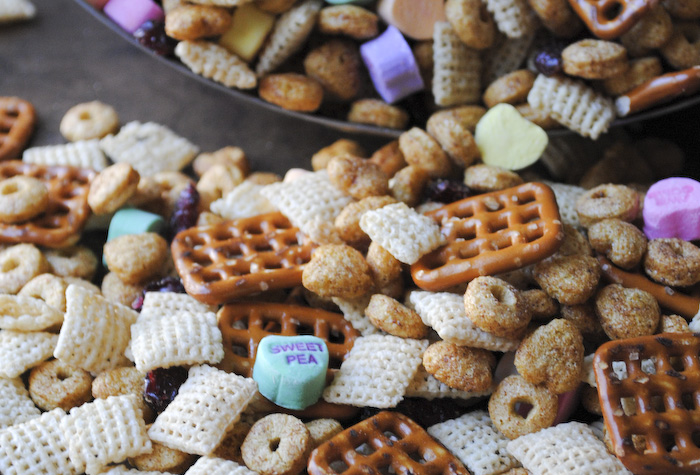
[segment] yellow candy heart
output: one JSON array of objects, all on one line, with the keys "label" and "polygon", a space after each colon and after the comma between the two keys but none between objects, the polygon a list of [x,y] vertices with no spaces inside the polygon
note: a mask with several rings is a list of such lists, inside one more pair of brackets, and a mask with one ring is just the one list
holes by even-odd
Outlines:
[{"label": "yellow candy heart", "polygon": [[228,31],[221,36],[219,43],[233,53],[237,55],[245,61],[251,61],[258,52],[268,34],[271,30],[274,24],[275,19],[274,15],[264,12],[251,3],[247,3],[237,8],[233,14],[232,20],[232,24]]}]

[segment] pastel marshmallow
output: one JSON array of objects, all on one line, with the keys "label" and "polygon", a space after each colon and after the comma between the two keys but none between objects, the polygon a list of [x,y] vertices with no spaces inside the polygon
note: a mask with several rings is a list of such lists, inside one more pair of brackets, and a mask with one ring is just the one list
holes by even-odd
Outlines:
[{"label": "pastel marshmallow", "polygon": [[387,24],[392,25],[399,29],[404,34],[414,39],[421,40],[429,40],[433,38],[433,32],[435,23],[446,20],[444,0],[380,0],[377,7],[377,11],[379,15]]},{"label": "pastel marshmallow", "polygon": [[385,102],[393,103],[423,89],[424,85],[419,69],[412,51],[406,40],[398,29],[390,25],[382,35],[361,45],[360,49],[361,55],[370,75],[375,88]]},{"label": "pastel marshmallow", "polygon": [[[162,233],[166,227],[166,223],[160,215],[152,213],[135,208],[122,208],[115,213],[110,222],[107,235],[107,242],[120,236],[128,234],[138,234],[148,232]],[[103,263],[106,267],[106,262],[103,256]]]},{"label": "pastel marshmallow", "polygon": [[536,162],[541,156],[548,144],[548,135],[542,128],[522,117],[515,107],[509,104],[502,103],[490,108],[476,125],[475,140],[480,151],[483,162],[488,165],[497,166],[510,170],[520,170]]},{"label": "pastel marshmallow", "polygon": [[276,404],[287,409],[298,410],[304,409],[318,401],[325,386],[329,355],[325,341],[317,337],[307,335],[293,336],[269,335],[262,339],[258,345],[253,372],[253,378],[258,384],[258,390],[265,397]]},{"label": "pastel marshmallow", "polygon": [[164,13],[160,6],[151,0],[109,0],[104,6],[103,10],[106,16],[110,18],[122,28],[128,32],[133,33],[145,22],[149,20],[162,20],[164,17]]},{"label": "pastel marshmallow", "polygon": [[658,181],[650,187],[645,196],[643,210],[644,232],[649,239],[666,238],[676,237],[688,241],[700,239],[700,182],[689,178],[679,177],[673,177]]}]

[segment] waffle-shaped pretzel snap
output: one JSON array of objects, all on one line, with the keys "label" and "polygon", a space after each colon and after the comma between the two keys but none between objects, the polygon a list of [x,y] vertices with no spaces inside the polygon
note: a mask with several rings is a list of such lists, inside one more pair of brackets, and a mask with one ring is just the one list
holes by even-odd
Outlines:
[{"label": "waffle-shaped pretzel snap", "polygon": [[300,230],[293,226],[283,214],[275,212],[202,227],[192,227],[176,235],[171,246],[172,253],[176,268],[188,293],[204,303],[221,304],[238,297],[268,290],[287,288],[301,285],[303,267],[310,259],[313,244],[301,235]]},{"label": "waffle-shaped pretzel snap", "polygon": [[79,238],[79,234],[89,215],[87,196],[90,183],[95,174],[92,170],[63,166],[41,166],[12,160],[0,163],[0,181],[17,176],[24,176],[34,178],[42,182],[48,190],[48,203],[43,213],[26,222],[19,224],[0,223],[0,242],[11,243],[31,243],[54,248],[74,244]]},{"label": "waffle-shaped pretzel snap", "polygon": [[20,153],[28,141],[33,131],[36,119],[34,108],[31,103],[16,97],[0,97],[0,161],[19,157]]},{"label": "waffle-shaped pretzel snap", "polygon": [[697,443],[698,428],[700,424],[700,415],[697,392],[700,385],[700,366],[697,355],[700,351],[700,334],[689,334],[666,333],[608,342],[597,349],[594,359],[594,370],[605,423],[615,454],[627,468],[636,474],[672,474],[698,473],[700,469],[700,448]]},{"label": "waffle-shaped pretzel snap", "polygon": [[599,38],[608,40],[616,38],[623,34],[633,27],[640,18],[651,8],[658,3],[658,0],[568,0],[574,10],[592,32]]},{"label": "waffle-shaped pretzel snap", "polygon": [[562,226],[553,192],[549,187],[541,183],[532,182],[503,190],[469,197],[425,214],[439,223],[447,244],[424,256],[410,268],[414,282],[424,290],[438,291],[471,280],[480,275],[493,275],[517,269],[541,260],[555,253],[563,239]]},{"label": "waffle-shaped pretzel snap", "polygon": [[414,421],[399,413],[384,411],[341,432],[314,450],[309,458],[307,470],[310,475],[322,475],[341,472],[345,475],[356,475],[368,473],[388,473],[426,475],[470,475],[460,461],[435,440]]},{"label": "waffle-shaped pretzel snap", "polygon": [[[345,357],[360,334],[342,315],[323,310],[292,305],[257,302],[239,302],[222,306],[217,315],[219,328],[223,336],[224,358],[219,367],[247,377],[251,377],[260,340],[269,335],[293,336],[298,335],[313,335],[325,341],[328,351],[329,359],[326,383],[330,383]],[[330,417],[344,420],[357,412],[356,408],[328,403],[321,400],[301,411],[291,411],[280,407],[278,412],[286,412],[301,417]]]}]

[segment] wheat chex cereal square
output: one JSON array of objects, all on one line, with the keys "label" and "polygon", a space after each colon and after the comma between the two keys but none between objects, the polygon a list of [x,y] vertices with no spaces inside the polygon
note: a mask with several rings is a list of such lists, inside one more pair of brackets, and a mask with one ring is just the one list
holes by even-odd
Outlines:
[{"label": "wheat chex cereal square", "polygon": [[82,472],[82,467],[76,467],[69,458],[66,440],[60,427],[61,420],[67,416],[62,409],[57,408],[23,423],[17,424],[0,431],[0,473],[7,475],[74,475]]},{"label": "wheat chex cereal square", "polygon": [[523,63],[527,57],[536,36],[535,32],[529,32],[518,38],[509,38],[504,35],[499,34],[493,44],[489,49],[487,54],[483,56],[482,71],[482,80],[485,88],[498,78],[519,68]]},{"label": "wheat chex cereal square", "polygon": [[437,105],[448,106],[479,102],[481,94],[481,61],[478,51],[468,48],[457,36],[449,22],[437,22],[434,27],[433,40],[433,70],[432,91]]},{"label": "wheat chex cereal square", "polygon": [[30,331],[43,330],[57,324],[60,324],[63,320],[63,313],[56,309],[46,304],[43,300],[36,298],[24,296],[2,294],[0,297],[0,329],[24,331]]},{"label": "wheat chex cereal square", "polygon": [[179,312],[164,318],[153,316],[140,317],[131,328],[131,337],[130,348],[136,368],[140,371],[147,372],[160,367],[168,367],[182,365],[191,365],[207,363],[214,364],[219,363],[224,356],[222,336],[217,324],[216,314],[212,312],[200,313]]},{"label": "wheat chex cereal square", "polygon": [[191,162],[200,150],[186,139],[179,136],[165,126],[151,122],[143,123],[134,120],[124,125],[116,135],[108,135],[100,140],[100,148],[115,162],[127,162],[142,176],[151,176],[162,171],[179,171]]},{"label": "wheat chex cereal square", "polygon": [[22,160],[29,163],[48,166],[71,166],[81,168],[88,168],[100,171],[108,166],[108,161],[102,150],[98,139],[79,141],[65,144],[27,148],[23,153]]},{"label": "wheat chex cereal square", "polygon": [[96,293],[80,285],[70,284],[66,291],[66,304],[67,308],[54,353],[56,358],[96,374],[104,370],[129,364],[124,354],[131,336],[130,326],[137,321],[138,313],[124,305],[113,303]]},{"label": "wheat chex cereal square", "polygon": [[495,22],[499,31],[500,31],[510,38],[519,38],[526,34],[536,30],[537,23],[529,6],[526,0],[485,0],[484,2],[488,11],[492,13]]},{"label": "wheat chex cereal square", "polygon": [[440,246],[444,240],[438,224],[428,217],[418,213],[404,203],[394,203],[378,209],[365,212],[360,219],[360,227],[372,239],[399,261],[406,264],[413,264],[424,255]]},{"label": "wheat chex cereal square", "polygon": [[24,20],[28,20],[32,18],[36,15],[36,7],[28,0],[0,0],[0,24]]},{"label": "wheat chex cereal square", "polygon": [[517,438],[507,443],[507,450],[528,470],[534,475],[608,475],[612,474],[621,475],[631,475],[618,458],[610,453],[603,442],[597,438],[594,432],[588,425],[578,422],[568,422]]},{"label": "wheat chex cereal square", "polygon": [[222,371],[206,365],[190,367],[188,378],[180,388],[176,397],[157,418],[147,433],[151,439],[168,447],[193,454],[208,455],[217,447],[229,429],[239,418],[242,412],[257,392],[257,384],[253,379]]},{"label": "wheat chex cereal square", "polygon": [[457,345],[505,352],[517,349],[520,341],[501,337],[495,336],[476,327],[467,316],[462,295],[445,292],[411,291],[409,295],[409,301],[424,323],[434,329],[443,340]]},{"label": "wheat chex cereal square", "polygon": [[256,475],[258,472],[253,471],[244,466],[232,461],[209,456],[199,458],[193,466],[188,469],[187,475]]},{"label": "wheat chex cereal square", "polygon": [[563,223],[571,225],[577,228],[581,228],[581,226],[576,209],[576,202],[579,196],[586,191],[584,188],[574,185],[570,185],[562,183],[548,182],[544,182],[551,188],[555,195],[561,219]]},{"label": "wheat chex cereal square", "polygon": [[429,400],[440,398],[444,398],[461,399],[465,400],[483,397],[492,393],[492,390],[481,392],[472,392],[455,389],[438,380],[425,369],[421,364],[415,376],[407,388],[405,395],[407,397],[418,397]]},{"label": "wheat chex cereal square", "polygon": [[364,336],[375,334],[381,334],[385,333],[370,322],[369,318],[365,315],[365,310],[369,304],[371,296],[366,295],[355,299],[346,299],[338,297],[332,297],[332,301],[337,305],[343,314],[345,320],[349,321],[353,327],[357,330]]},{"label": "wheat chex cereal square", "polygon": [[432,426],[428,428],[428,433],[440,442],[464,463],[473,475],[498,475],[520,465],[508,452],[506,446],[509,440],[494,427],[487,411],[479,410],[464,415],[456,419],[449,420]]},{"label": "wheat chex cereal square", "polygon": [[422,361],[422,355],[428,345],[428,340],[405,339],[390,335],[374,335],[360,337],[355,340],[353,347],[346,357],[333,381],[323,392],[323,397],[326,402],[381,408],[395,407],[403,398],[407,389]]},{"label": "wheat chex cereal square", "polygon": [[137,396],[131,393],[130,395],[112,396],[105,399],[98,399],[71,409],[69,415],[61,420],[60,425],[67,443],[69,456],[74,465],[84,467],[88,475],[97,474],[109,463],[125,461],[127,457],[133,457],[151,451],[152,446],[147,434],[146,427]]},{"label": "wheat chex cereal square", "polygon": [[210,211],[226,219],[231,220],[241,218],[245,218],[276,211],[276,208],[259,192],[266,186],[253,183],[250,181],[244,181],[237,186],[223,197],[211,203],[210,207]]},{"label": "wheat chex cereal square", "polygon": [[0,430],[16,424],[20,424],[41,415],[41,411],[34,404],[22,380],[18,377],[9,379],[4,378],[0,378],[0,401],[4,401],[0,406]]},{"label": "wheat chex cereal square", "polygon": [[48,359],[53,353],[57,343],[58,339],[57,335],[45,332],[22,332],[7,330],[1,330],[0,335],[0,377],[7,378],[13,378],[17,377],[29,369]]},{"label": "wheat chex cereal square", "polygon": [[175,49],[175,55],[190,69],[196,73],[220,83],[228,87],[240,89],[250,89],[257,86],[257,78],[255,74],[243,60],[222,46],[210,41],[193,41],[183,40],[178,43]]},{"label": "wheat chex cereal square", "polygon": [[198,301],[186,293],[166,292],[146,292],[144,298],[141,311],[138,320],[142,320],[148,317],[164,318],[179,313],[183,313],[198,314],[210,312],[216,312],[217,307],[213,305],[209,305]]},{"label": "wheat chex cereal square", "polygon": [[317,172],[304,174],[292,181],[275,183],[266,186],[259,192],[275,207],[286,216],[295,227],[304,228],[305,224],[315,219],[319,219],[332,222],[345,206],[351,202],[352,198],[344,193],[332,184],[325,169]]}]

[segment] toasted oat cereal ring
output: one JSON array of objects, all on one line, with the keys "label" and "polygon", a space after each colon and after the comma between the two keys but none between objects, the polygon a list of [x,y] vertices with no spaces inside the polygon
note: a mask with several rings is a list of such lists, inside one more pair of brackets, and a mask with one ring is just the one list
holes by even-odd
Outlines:
[{"label": "toasted oat cereal ring", "polygon": [[669,286],[690,286],[700,281],[700,248],[687,241],[677,238],[660,238],[649,240],[647,247],[647,252],[644,258],[644,268],[647,275],[655,281]]},{"label": "toasted oat cereal ring", "polygon": [[497,79],[489,85],[483,95],[483,101],[487,107],[492,107],[501,103],[507,103],[512,105],[516,105],[527,101],[528,94],[534,84],[535,74],[527,69],[521,69],[507,74]]},{"label": "toasted oat cereal ring", "polygon": [[423,354],[423,365],[427,371],[440,381],[452,388],[467,391],[481,392],[489,390],[493,383],[493,375],[496,365],[496,360],[494,355],[491,351],[452,344],[445,341],[439,341],[430,345]]},{"label": "toasted oat cereal ring", "polygon": [[642,259],[647,249],[647,239],[643,232],[638,228],[630,223],[616,219],[607,219],[593,224],[588,230],[588,235],[591,246],[598,252],[604,254],[616,265],[625,269],[630,269],[636,266]]},{"label": "toasted oat cereal ring", "polygon": [[91,388],[92,378],[87,371],[59,360],[52,360],[40,364],[30,371],[28,388],[30,396],[36,405],[42,409],[48,411],[57,408],[67,411],[92,399]]},{"label": "toasted oat cereal ring", "polygon": [[119,118],[115,109],[111,106],[98,101],[92,101],[75,105],[68,110],[61,120],[59,128],[60,132],[66,140],[73,142],[84,140],[98,139],[102,138],[111,133],[116,132],[119,128]]},{"label": "toasted oat cereal ring", "polygon": [[353,102],[347,116],[349,122],[373,125],[380,127],[400,130],[405,128],[409,121],[409,117],[408,113],[399,107],[386,103],[380,99],[361,99]]},{"label": "toasted oat cereal ring", "polygon": [[583,304],[570,306],[562,304],[560,312],[562,317],[576,326],[581,333],[584,339],[588,342],[592,342],[597,345],[607,339],[598,319],[592,302],[590,300]]},{"label": "toasted oat cereal ring", "polygon": [[594,294],[601,276],[600,266],[596,258],[586,255],[568,255],[566,256],[555,256],[536,263],[533,269],[533,277],[540,287],[563,305],[575,305],[582,304]]},{"label": "toasted oat cereal ring", "polygon": [[314,112],[319,108],[323,100],[323,87],[314,79],[300,74],[292,73],[284,73],[280,74],[272,74],[263,78],[260,82],[258,91],[261,98],[266,101],[288,110],[307,112]]},{"label": "toasted oat cereal ring", "polygon": [[466,169],[464,175],[464,183],[472,189],[478,192],[491,192],[510,188],[524,183],[523,179],[515,172],[496,166],[479,163],[471,166]]},{"label": "toasted oat cereal ring", "polygon": [[628,70],[620,75],[609,78],[603,81],[603,86],[606,92],[612,96],[619,96],[628,92],[663,73],[663,67],[659,58],[652,56],[630,60],[630,66]]},{"label": "toasted oat cereal ring", "polygon": [[428,327],[423,323],[419,315],[413,310],[403,305],[394,299],[386,295],[380,294],[374,294],[370,299],[369,304],[365,310],[365,314],[376,327],[392,335],[404,338],[410,338],[419,339],[425,337],[428,331]]},{"label": "toasted oat cereal ring", "polygon": [[57,249],[48,249],[43,252],[49,264],[52,273],[62,277],[75,277],[87,280],[91,280],[95,274],[98,263],[97,258],[91,249],[82,245],[78,245],[69,247]]},{"label": "toasted oat cereal ring", "polygon": [[697,0],[663,0],[663,5],[670,14],[676,18],[691,20],[700,18],[700,2]]},{"label": "toasted oat cereal ring", "polygon": [[387,194],[389,190],[388,178],[378,165],[366,159],[345,154],[332,159],[328,165],[327,170],[330,181],[338,188],[349,195],[358,200],[372,196],[382,196]]},{"label": "toasted oat cereal ring", "polygon": [[104,371],[98,374],[92,382],[91,389],[91,393],[94,398],[106,399],[111,396],[117,396],[133,394],[138,396],[139,402],[138,404],[142,411],[146,421],[150,420],[155,416],[152,409],[146,404],[143,397],[145,380],[146,374],[138,370],[132,366],[116,368]]},{"label": "toasted oat cereal ring", "polygon": [[440,111],[431,115],[426,124],[426,130],[432,137],[436,139],[452,161],[460,168],[465,168],[473,164],[480,157],[480,152],[475,140],[472,132],[464,120],[460,120],[459,116],[451,111]]},{"label": "toasted oat cereal ring", "polygon": [[232,21],[232,17],[227,9],[210,5],[193,5],[185,4],[174,9],[167,14],[165,18],[165,30],[167,35],[178,40],[196,40],[221,35],[227,31],[231,25]]},{"label": "toasted oat cereal ring", "polygon": [[38,248],[31,244],[18,244],[0,251],[0,293],[15,294],[27,283],[35,277],[49,271],[49,265],[45,257]]},{"label": "toasted oat cereal ring", "polygon": [[103,278],[100,290],[103,296],[108,300],[112,302],[121,304],[130,307],[134,300],[141,295],[145,287],[145,284],[129,284],[122,281],[116,273],[112,272],[108,272]]},{"label": "toasted oat cereal ring", "polygon": [[263,475],[295,475],[301,472],[306,465],[307,459],[311,446],[311,439],[309,431],[302,421],[290,415],[276,413],[269,415],[259,420],[252,426],[241,447],[241,453],[247,467]]},{"label": "toasted oat cereal ring", "polygon": [[391,194],[396,200],[403,202],[409,206],[415,206],[419,204],[423,196],[425,188],[430,180],[430,175],[428,171],[420,167],[414,165],[410,165],[398,171],[389,182]]},{"label": "toasted oat cereal ring", "polygon": [[615,218],[629,222],[633,221],[638,215],[640,203],[638,192],[631,188],[623,185],[607,184],[602,184],[583,193],[579,196],[576,202],[576,211],[582,226],[588,228],[596,222],[611,218]]},{"label": "toasted oat cereal ring", "polygon": [[100,172],[91,183],[87,199],[90,207],[95,214],[106,214],[114,212],[122,206],[135,193],[139,183],[140,175],[131,165],[125,162],[121,162],[110,166]]},{"label": "toasted oat cereal ring", "polygon": [[202,153],[197,156],[192,163],[192,167],[196,175],[201,177],[210,167],[216,164],[222,164],[228,166],[234,166],[240,169],[240,170],[245,177],[250,173],[250,167],[245,153],[241,148],[233,146],[228,146],[221,149],[208,153]]},{"label": "toasted oat cereal ring", "polygon": [[310,51],[306,56],[303,63],[306,75],[320,83],[328,97],[343,101],[350,101],[360,94],[363,83],[363,64],[359,49],[352,41],[336,39],[327,41]]},{"label": "toasted oat cereal ring", "polygon": [[373,282],[369,267],[363,255],[355,249],[345,244],[329,244],[315,248],[310,261],[303,267],[302,282],[304,287],[323,297],[357,298],[371,289]]},{"label": "toasted oat cereal ring", "polygon": [[[167,447],[154,441],[151,441],[152,450],[147,453],[142,454],[135,457],[129,457],[128,462],[139,471],[143,472],[156,473],[164,472],[166,473],[181,474],[186,472],[188,468],[194,464],[198,457],[176,449]],[[146,429],[150,428],[152,424],[147,424]]]},{"label": "toasted oat cereal ring", "polygon": [[340,139],[319,150],[313,155],[311,160],[312,168],[315,171],[321,170],[326,168],[331,159],[336,157],[348,154],[360,157],[367,157],[366,153],[363,147],[358,142],[347,139]]},{"label": "toasted oat cereal ring", "polygon": [[358,40],[363,40],[375,37],[378,33],[378,16],[372,12],[359,6],[346,4],[344,5],[336,5],[325,7],[320,11],[318,21],[319,32],[333,35],[338,34],[348,36]]},{"label": "toasted oat cereal ring", "polygon": [[516,337],[522,334],[531,319],[531,313],[526,303],[521,297],[517,289],[502,279],[490,276],[479,276],[468,284],[464,297],[464,302],[467,316],[475,326],[496,336],[509,337]]},{"label": "toasted oat cereal ring", "polygon": [[417,127],[414,127],[399,136],[399,147],[405,158],[408,164],[421,168],[427,171],[431,177],[436,178],[448,176],[452,169],[451,161],[445,152],[437,141],[425,131]]},{"label": "toasted oat cereal ring", "polygon": [[555,316],[559,309],[558,302],[541,289],[534,288],[520,291],[520,294],[528,307],[533,320],[548,320]]},{"label": "toasted oat cereal ring", "polygon": [[[508,438],[513,439],[549,427],[555,420],[558,408],[558,397],[543,386],[537,386],[527,382],[522,376],[512,375],[505,378],[496,388],[489,400],[488,409],[491,419],[496,428]],[[532,406],[526,417],[521,416],[522,406]]]},{"label": "toasted oat cereal ring", "polygon": [[576,35],[581,31],[583,24],[570,7],[566,0],[528,0],[529,5],[541,20],[543,25],[556,36],[561,37],[569,38]]},{"label": "toasted oat cereal ring", "polygon": [[700,25],[695,22],[682,22],[674,25],[674,32],[670,39],[660,49],[661,54],[668,63],[674,68],[680,70],[690,68],[694,66],[700,65]]},{"label": "toasted oat cereal ring", "polygon": [[197,183],[196,188],[199,193],[200,199],[200,206],[205,209],[209,208],[212,202],[216,200],[224,197],[237,186],[243,182],[245,178],[239,167],[221,164],[215,164],[204,172]]},{"label": "toasted oat cereal ring", "polygon": [[66,308],[66,300],[65,293],[68,283],[60,277],[49,273],[45,273],[37,276],[32,279],[20,289],[17,295],[27,297],[36,298],[42,300],[48,305],[60,311],[65,312]]},{"label": "toasted oat cereal ring", "polygon": [[600,290],[595,297],[595,311],[606,334],[611,340],[630,338],[653,334],[657,329],[660,318],[660,309],[657,301],[652,294],[640,289],[632,288],[626,288],[619,284],[609,284]]},{"label": "toasted oat cereal ring", "polygon": [[161,272],[168,253],[168,242],[156,233],[143,233],[139,234],[129,234],[120,236],[104,244],[104,256],[109,270],[119,276],[121,280],[129,284],[136,284],[144,282],[156,276]]},{"label": "toasted oat cereal ring", "polygon": [[617,43],[602,40],[590,39],[584,39],[567,46],[561,54],[564,73],[588,79],[603,79],[616,76],[626,71],[629,66],[625,47]]},{"label": "toasted oat cereal ring", "polygon": [[580,231],[572,225],[564,223],[563,226],[564,238],[561,246],[557,252],[558,255],[571,255],[576,254],[592,256],[595,255],[587,237]]},{"label": "toasted oat cereal ring", "polygon": [[399,148],[398,140],[393,140],[375,151],[370,158],[370,161],[377,164],[385,173],[390,178],[394,176],[398,171],[407,166],[405,159]]},{"label": "toasted oat cereal ring", "polygon": [[360,227],[359,222],[363,213],[367,211],[380,208],[389,204],[397,203],[392,196],[370,196],[358,201],[354,201],[348,204],[337,216],[334,223],[335,228],[344,242],[358,249],[364,250],[369,246],[371,241],[369,237]]},{"label": "toasted oat cereal ring", "polygon": [[670,38],[673,32],[673,23],[671,18],[667,11],[660,4],[652,8],[626,33],[621,38],[622,44],[633,44],[637,47],[654,49],[663,46]]},{"label": "toasted oat cereal ring", "polygon": [[17,175],[0,181],[0,222],[9,223],[17,223],[29,220],[45,211],[46,211],[49,201],[49,195],[48,190],[43,182],[33,177],[21,175]]},{"label": "toasted oat cereal ring", "polygon": [[445,14],[448,20],[451,24],[456,34],[460,39],[464,43],[471,48],[479,50],[489,48],[495,40],[497,31],[495,23],[485,4],[479,0],[447,0],[445,4]]},{"label": "toasted oat cereal ring", "polygon": [[315,419],[310,421],[305,424],[310,433],[312,448],[315,448],[344,430],[342,425],[337,420],[328,418],[323,418],[321,419]]},{"label": "toasted oat cereal ring", "polygon": [[[226,434],[224,438],[213,452],[214,456],[228,460],[234,461],[240,464],[244,464],[241,452],[241,447],[245,438],[250,430],[252,423],[250,423],[246,420],[239,420]],[[252,403],[247,407],[251,407]]]}]

